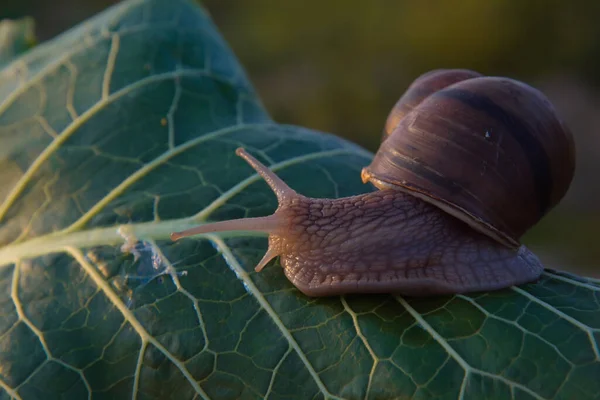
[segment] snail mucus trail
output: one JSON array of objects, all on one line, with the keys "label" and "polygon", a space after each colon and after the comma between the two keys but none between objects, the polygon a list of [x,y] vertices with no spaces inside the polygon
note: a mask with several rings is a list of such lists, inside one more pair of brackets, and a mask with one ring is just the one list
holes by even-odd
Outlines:
[{"label": "snail mucus trail", "polygon": [[[463,208],[460,198],[440,198],[439,190],[418,182],[427,178],[420,176],[409,182],[400,177],[386,178],[391,163],[411,159],[388,147],[419,129],[419,119],[430,111],[433,116],[448,109],[439,106],[440,93],[467,81],[466,89],[479,90],[476,85],[496,85],[520,106],[511,80],[473,82],[482,76],[478,74],[463,76],[462,70],[437,70],[424,76],[429,83],[446,79],[439,87],[430,84],[429,93],[423,94],[423,85],[416,86],[418,100],[408,91],[397,104],[411,102],[410,107],[401,106],[403,116],[392,121],[394,125],[386,134],[377,155],[370,166],[362,170],[363,182],[370,181],[380,190],[355,196],[335,199],[310,198],[297,193],[275,174],[241,147],[235,153],[242,158],[265,180],[277,197],[278,206],[273,215],[210,223],[172,234],[171,238],[175,240],[194,235],[223,231],[258,231],[268,233],[268,249],[255,268],[258,273],[278,255],[286,277],[307,296],[328,296],[355,293],[392,293],[415,296],[437,295],[494,290],[537,280],[544,268],[537,256],[517,241],[524,228],[519,226],[512,231],[494,220],[498,213],[485,217],[488,207],[484,202],[495,202],[495,197],[476,197],[482,204],[476,204],[467,195],[467,206],[475,205],[474,211]],[[459,108],[465,106],[459,97],[458,111],[451,108],[451,117],[441,120],[449,126],[443,128],[453,130],[457,124],[453,118],[471,118]],[[495,131],[514,128],[509,122],[498,117],[491,125]],[[515,177],[517,187],[522,184],[522,170],[501,164]],[[404,145],[404,151],[413,156],[419,145],[418,138],[411,146]],[[472,135],[473,126],[455,128],[462,135]],[[462,82],[454,83],[446,77],[459,71]],[[458,181],[470,197],[473,193],[459,176]],[[571,172],[563,173],[562,181],[570,184]],[[406,168],[406,164],[399,164],[412,175],[421,168]],[[566,188],[552,198],[555,204],[564,194]],[[466,103],[478,117],[482,111]],[[393,173],[405,173],[394,164]],[[568,157],[574,158],[573,149],[567,149]],[[572,145],[568,131],[565,143]],[[485,95],[494,100],[493,90]],[[539,104],[548,105],[544,96]],[[424,149],[430,150],[430,143],[425,143]],[[533,219],[534,223],[542,217],[543,213]],[[509,178],[503,174],[499,182]],[[425,126],[431,122],[429,117],[424,122]],[[435,158],[437,153],[424,154]],[[435,166],[435,160],[425,167]],[[385,159],[385,151],[392,155]],[[506,205],[498,203],[500,209]]]}]

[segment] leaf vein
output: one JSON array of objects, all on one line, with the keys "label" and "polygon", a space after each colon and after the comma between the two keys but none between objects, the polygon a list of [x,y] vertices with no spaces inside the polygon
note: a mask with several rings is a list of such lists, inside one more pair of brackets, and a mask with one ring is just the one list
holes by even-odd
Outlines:
[{"label": "leaf vein", "polygon": [[600,291],[600,287],[595,287],[597,286],[587,284],[576,280],[565,277],[557,274],[553,274],[546,271],[545,270],[542,274],[549,277],[553,279],[559,280],[570,284],[576,286],[582,287],[593,291]]},{"label": "leaf vein", "polygon": [[347,313],[351,316],[353,323],[355,329],[358,336],[368,351],[370,355],[373,360],[373,364],[371,370],[369,374],[369,378],[368,383],[365,394],[365,399],[368,399],[371,388],[374,375],[376,369],[379,362],[379,357],[375,353],[364,334],[363,334],[359,324],[357,315],[352,309],[347,302],[345,297],[341,295],[341,302],[343,306]]},{"label": "leaf vein", "polygon": [[113,72],[120,46],[120,37],[118,33],[112,34],[111,47],[108,55],[107,64],[104,75],[103,79],[102,90],[102,98],[104,99],[109,97],[110,93],[110,88]]},{"label": "leaf vein", "polygon": [[266,392],[263,399],[267,400],[271,393],[275,379],[280,368],[283,363],[287,358],[292,351],[293,350],[291,346],[288,347],[288,348],[281,358],[278,362],[273,369],[271,378]]},{"label": "leaf vein", "polygon": [[186,289],[181,284],[177,272],[168,258],[164,254],[160,248],[152,238],[147,238],[147,240],[159,256],[162,262],[166,264],[166,271],[170,276],[178,291],[188,298],[192,302],[204,339],[204,346],[200,351],[209,350],[209,338],[204,319],[199,306],[199,301]]},{"label": "leaf vein", "polygon": [[[241,181],[222,194],[200,212],[189,218],[191,221],[204,221],[211,214],[224,204],[230,199],[255,182],[261,179],[257,173],[254,173],[247,178]],[[269,168],[275,172],[291,166],[315,159],[346,154],[356,154],[352,151],[344,148],[311,153],[304,155],[292,158],[270,166]]]},{"label": "leaf vein", "polygon": [[83,225],[100,212],[103,208],[120,195],[128,188],[157,167],[164,165],[165,162],[191,148],[216,137],[240,130],[246,128],[259,127],[264,125],[261,124],[257,125],[232,126],[219,130],[210,133],[196,138],[167,151],[142,167],[132,174],[113,189],[75,222],[72,225],[59,232],[65,234],[80,229]]},{"label": "leaf vein", "polygon": [[83,270],[91,277],[94,282],[104,293],[141,337],[143,342],[147,342],[151,344],[155,347],[170,360],[173,365],[179,370],[194,389],[203,399],[209,400],[208,396],[193,377],[184,364],[180,361],[163,346],[158,340],[151,336],[148,332],[112,289],[110,285],[88,261],[80,250],[71,246],[66,246],[65,251],[71,255],[82,267]]},{"label": "leaf vein", "polygon": [[88,399],[91,399],[92,395],[92,389],[82,371],[53,356],[46,342],[43,332],[37,328],[25,313],[23,309],[23,306],[18,296],[19,282],[21,270],[21,263],[19,260],[15,265],[11,287],[11,298],[15,306],[17,312],[18,318],[24,322],[27,326],[38,338],[43,349],[46,354],[48,361],[53,361],[74,372],[80,377],[88,393]]},{"label": "leaf vein", "polygon": [[464,396],[467,384],[468,376],[473,373],[481,375],[491,379],[501,381],[510,387],[515,386],[527,393],[531,396],[539,400],[543,400],[542,397],[530,389],[516,382],[511,381],[506,378],[475,368],[468,364],[458,353],[414,308],[409,305],[407,301],[400,297],[395,297],[398,302],[404,307],[426,332],[430,334],[433,338],[466,372],[461,390],[460,399]]},{"label": "leaf vein", "polygon": [[600,360],[600,352],[598,348],[596,341],[592,332],[600,331],[600,329],[591,328],[567,314],[548,303],[515,286],[512,286],[512,290],[522,295],[531,301],[534,302],[552,312],[556,314],[560,317],[566,320],[580,329],[586,333],[596,357],[596,360]]},{"label": "leaf vein", "polygon": [[14,203],[25,188],[33,176],[40,168],[61,145],[76,132],[78,128],[86,122],[101,109],[132,91],[151,83],[172,79],[182,75],[197,76],[207,76],[206,72],[202,70],[187,69],[150,76],[140,80],[100,100],[70,124],[42,151],[15,185],[5,199],[0,208],[0,222],[4,219],[8,210]]},{"label": "leaf vein", "polygon": [[17,391],[10,387],[4,380],[0,379],[0,388],[2,388],[10,397],[11,395],[11,399],[22,400],[21,396],[17,393]]},{"label": "leaf vein", "polygon": [[234,272],[244,283],[248,289],[254,296],[262,307],[271,318],[282,334],[297,354],[305,366],[322,393],[327,397],[342,400],[338,397],[333,395],[329,392],[314,368],[307,358],[297,342],[270,305],[264,296],[254,284],[247,273],[238,262],[229,248],[222,239],[215,235],[211,234],[207,236],[221,252],[228,265]]},{"label": "leaf vein", "polygon": [[134,374],[134,381],[132,389],[132,399],[137,400],[137,394],[139,389],[139,385],[141,370],[143,364],[143,360],[147,347],[148,342],[142,341],[138,355],[138,357]]},{"label": "leaf vein", "polygon": [[491,318],[496,320],[501,321],[514,327],[520,330],[523,334],[532,336],[537,338],[555,350],[558,355],[573,368],[573,363],[568,359],[556,345],[552,343],[540,336],[523,328],[521,325],[516,322],[500,317],[489,312],[483,307],[475,301],[475,300],[463,295],[456,295],[456,297],[464,300],[469,302],[483,313],[487,318]]},{"label": "leaf vein", "polygon": [[70,61],[66,61],[65,65],[70,72],[69,82],[67,90],[66,106],[67,110],[71,117],[74,122],[79,116],[74,106],[75,85],[77,80],[78,70],[76,66]]}]

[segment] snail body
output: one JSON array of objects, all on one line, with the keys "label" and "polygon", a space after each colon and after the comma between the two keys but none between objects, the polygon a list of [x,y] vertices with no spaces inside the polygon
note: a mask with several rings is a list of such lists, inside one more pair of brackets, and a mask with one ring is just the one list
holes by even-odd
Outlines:
[{"label": "snail body", "polygon": [[[372,163],[361,171],[363,182],[371,182],[379,191],[337,199],[309,198],[297,193],[265,166],[241,148],[235,151],[260,174],[276,195],[279,205],[273,215],[211,223],[171,234],[173,240],[192,235],[221,231],[261,231],[269,234],[269,248],[254,270],[259,271],[278,255],[286,277],[307,296],[327,296],[351,293],[393,293],[416,296],[460,293],[498,289],[533,281],[540,276],[543,266],[538,258],[519,242],[519,237],[555,205],[567,190],[573,175],[574,154],[571,134],[556,117],[551,105],[541,93],[523,83],[505,78],[491,78],[466,70],[436,70],[417,79],[395,106],[387,121],[382,143]],[[566,163],[564,168],[549,160]]]}]

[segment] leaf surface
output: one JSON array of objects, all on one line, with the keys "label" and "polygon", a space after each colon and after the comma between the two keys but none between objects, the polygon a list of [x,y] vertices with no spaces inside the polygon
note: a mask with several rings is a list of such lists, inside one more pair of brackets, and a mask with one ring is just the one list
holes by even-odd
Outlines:
[{"label": "leaf surface", "polygon": [[372,190],[360,182],[360,170],[373,155],[335,136],[272,122],[235,58],[204,11],[189,1],[138,0],[125,2],[17,58],[0,70],[0,316],[0,398],[43,399],[240,399],[408,398],[423,399],[596,399],[600,397],[600,282],[550,270],[536,283],[489,293],[415,300],[391,296],[351,296],[316,299],[306,298],[288,282],[276,262],[258,274],[252,270],[266,249],[266,236],[230,233],[170,242],[168,234],[207,221],[266,215],[276,209],[276,199],[262,180],[233,151],[243,145],[299,192],[312,197],[342,197]]}]

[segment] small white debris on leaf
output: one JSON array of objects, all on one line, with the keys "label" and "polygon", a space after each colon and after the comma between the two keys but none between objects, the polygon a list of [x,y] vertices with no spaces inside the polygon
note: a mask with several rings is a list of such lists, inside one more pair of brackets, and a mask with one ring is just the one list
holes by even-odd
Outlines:
[{"label": "small white debris on leaf", "polygon": [[141,256],[140,252],[138,251],[137,246],[138,240],[133,231],[132,227],[128,225],[122,225],[118,227],[117,232],[126,242],[121,246],[120,250],[125,253],[133,254],[134,258],[135,263]]},{"label": "small white debris on leaf", "polygon": [[135,234],[132,227],[128,225],[120,225],[116,232],[124,239],[124,243],[119,249],[124,253],[134,254],[134,264],[138,263],[135,275],[125,275],[125,283],[135,281],[141,282],[132,290],[130,289],[129,299],[127,303],[129,308],[133,303],[133,299],[134,291],[138,291],[142,289],[152,281],[164,275],[170,275],[177,287],[180,287],[178,277],[183,276],[187,276],[187,271],[177,271],[173,268],[173,264],[166,258],[157,244],[152,239],[146,240],[140,240]]}]

